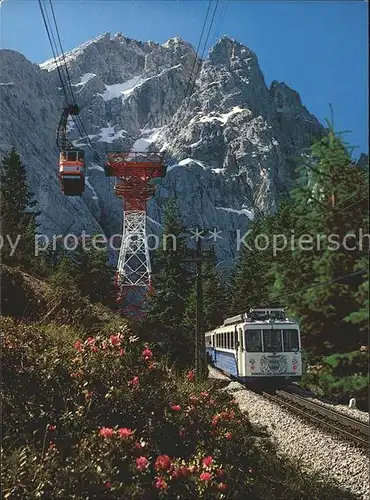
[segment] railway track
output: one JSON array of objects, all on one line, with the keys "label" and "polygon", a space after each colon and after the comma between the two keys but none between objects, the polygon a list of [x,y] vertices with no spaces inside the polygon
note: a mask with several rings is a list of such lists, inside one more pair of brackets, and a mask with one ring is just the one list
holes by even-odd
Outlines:
[{"label": "railway track", "polygon": [[[269,400],[282,406],[316,424],[324,427],[350,441],[360,446],[369,449],[370,439],[370,428],[369,424],[348,416],[309,400],[297,394],[281,390],[276,390],[274,394],[263,391],[259,393]],[[223,374],[227,379],[238,381],[238,380],[217,367],[216,370]]]},{"label": "railway track", "polygon": [[316,403],[308,400],[301,396],[277,389],[274,395],[266,392],[261,392],[264,397],[275,403],[285,407],[294,412],[302,416],[315,424],[319,424],[362,447],[369,448],[370,436],[370,429],[369,425],[351,417],[347,416]]}]

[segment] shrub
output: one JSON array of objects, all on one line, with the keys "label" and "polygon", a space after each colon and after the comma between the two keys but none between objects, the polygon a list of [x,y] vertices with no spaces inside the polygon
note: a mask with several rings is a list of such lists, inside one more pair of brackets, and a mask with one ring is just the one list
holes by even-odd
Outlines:
[{"label": "shrub", "polygon": [[[83,499],[153,499],[157,498],[210,499],[224,498],[263,499],[271,498],[298,499],[328,499],[336,496],[336,489],[326,483],[323,488],[316,480],[300,474],[287,460],[279,460],[267,435],[252,426],[228,393],[221,391],[219,381],[196,384],[191,374],[183,374],[180,379],[157,359],[150,346],[141,344],[126,327],[90,336],[83,330],[52,324],[43,327],[18,323],[3,317],[0,321],[3,334],[3,380],[2,393],[4,429],[2,478],[4,498]],[[344,494],[340,498],[352,498]]]},{"label": "shrub", "polygon": [[302,380],[302,384],[320,395],[323,395],[333,399],[340,403],[347,404],[350,398],[356,398],[358,406],[364,409],[368,409],[368,386],[369,382],[367,362],[368,363],[367,349],[363,349],[345,354],[335,354],[323,358],[314,365],[309,366],[307,372]]}]

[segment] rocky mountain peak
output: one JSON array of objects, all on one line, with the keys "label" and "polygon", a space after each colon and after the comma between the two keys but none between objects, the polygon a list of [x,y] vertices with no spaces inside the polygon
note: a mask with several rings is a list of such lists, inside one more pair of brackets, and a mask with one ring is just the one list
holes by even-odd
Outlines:
[{"label": "rocky mountain peak", "polygon": [[223,65],[230,66],[235,60],[244,61],[248,62],[251,61],[258,64],[256,56],[249,48],[235,40],[227,36],[223,36],[215,45],[209,52],[209,62],[215,65]]},{"label": "rocky mountain peak", "polygon": [[289,189],[293,175],[292,158],[296,158],[315,136],[322,133],[323,127],[304,106],[298,93],[283,83],[274,82],[268,89],[256,56],[248,47],[228,37],[222,37],[210,51],[208,58],[193,69],[196,54],[192,45],[178,37],[171,38],[162,44],[133,40],[120,33],[114,34],[106,33],[69,51],[65,55],[76,100],[82,110],[80,115],[96,154],[92,154],[89,143],[74,126],[73,122],[69,123],[68,136],[75,146],[84,148],[86,153],[86,188],[81,198],[66,198],[61,192],[57,176],[58,151],[55,146],[55,131],[62,111],[63,101],[55,61],[51,60],[39,65],[33,65],[17,52],[0,50],[2,72],[0,90],[3,124],[0,130],[0,153],[4,154],[14,144],[27,166],[31,188],[39,203],[41,231],[47,234],[94,232],[119,233],[122,229],[122,202],[112,194],[112,185],[105,177],[103,167],[107,150],[167,150],[170,167],[165,178],[159,183],[155,198],[148,203],[148,230],[158,235],[162,228],[164,199],[171,195],[176,197],[186,225],[215,227],[224,232],[215,250],[220,261],[230,264],[236,252],[235,243],[236,230],[247,231],[250,220],[256,215],[274,212],[281,195]]},{"label": "rocky mountain peak", "polygon": [[177,36],[169,39],[164,43],[163,42],[162,47],[169,49],[170,48],[178,49],[181,48],[181,49],[193,51],[194,50],[192,46],[189,42],[185,41],[181,38]]}]

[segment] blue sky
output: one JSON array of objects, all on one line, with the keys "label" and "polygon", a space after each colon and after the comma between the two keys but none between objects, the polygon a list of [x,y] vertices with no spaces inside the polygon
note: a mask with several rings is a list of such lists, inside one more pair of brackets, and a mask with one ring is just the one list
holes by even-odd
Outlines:
[{"label": "blue sky", "polygon": [[[220,0],[205,53],[222,34],[235,38],[249,47],[256,53],[267,84],[274,80],[283,81],[300,93],[304,105],[322,122],[330,115],[329,102],[334,106],[334,129],[353,131],[344,137],[350,144],[360,146],[355,155],[368,151],[368,83],[367,28],[368,24],[367,3],[361,0],[337,1],[264,1]],[[174,36],[179,36],[197,47],[208,4],[208,0],[167,0],[163,1],[125,0],[53,0],[60,33],[65,51],[105,32],[121,32],[125,36],[143,41],[152,40],[161,43]],[[20,51],[31,61],[38,63],[53,57],[42,22],[37,0],[3,0],[0,7],[1,37],[1,47]]]}]

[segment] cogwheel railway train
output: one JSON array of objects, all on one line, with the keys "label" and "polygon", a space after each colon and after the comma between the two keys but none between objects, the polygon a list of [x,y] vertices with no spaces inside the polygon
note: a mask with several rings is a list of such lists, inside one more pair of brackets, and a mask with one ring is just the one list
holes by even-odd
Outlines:
[{"label": "cogwheel railway train", "polygon": [[215,367],[249,385],[267,385],[282,386],[292,381],[299,381],[302,375],[302,364],[300,331],[297,322],[286,317],[284,308],[253,308],[247,313],[225,319],[223,325],[211,331],[205,333],[205,342],[208,361]]}]

